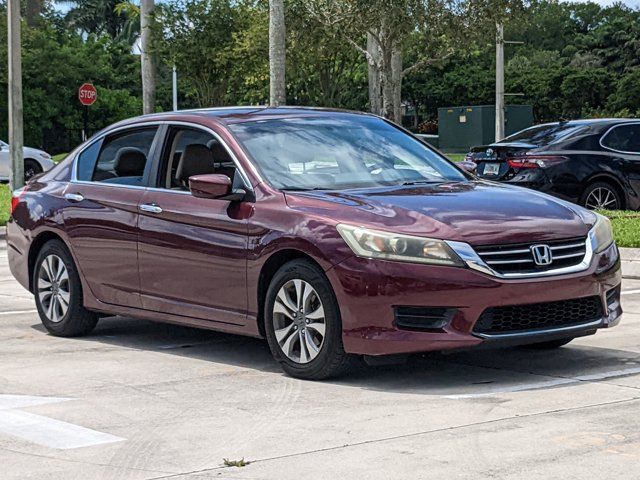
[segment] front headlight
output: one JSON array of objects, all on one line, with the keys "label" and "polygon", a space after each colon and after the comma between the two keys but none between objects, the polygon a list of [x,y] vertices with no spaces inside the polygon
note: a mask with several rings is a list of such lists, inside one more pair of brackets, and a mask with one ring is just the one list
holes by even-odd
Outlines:
[{"label": "front headlight", "polygon": [[596,222],[590,231],[589,235],[594,253],[600,253],[610,246],[614,241],[612,226],[610,220],[606,217],[600,214],[593,212],[596,216]]},{"label": "front headlight", "polygon": [[442,240],[398,234],[343,224],[338,224],[337,229],[341,236],[357,256],[368,258],[407,262],[461,267],[465,265],[455,252]]}]

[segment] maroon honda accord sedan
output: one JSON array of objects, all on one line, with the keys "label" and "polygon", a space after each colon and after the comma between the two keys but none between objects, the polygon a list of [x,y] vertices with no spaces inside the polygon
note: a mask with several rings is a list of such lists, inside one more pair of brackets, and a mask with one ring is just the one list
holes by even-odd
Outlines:
[{"label": "maroon honda accord sedan", "polygon": [[456,167],[443,156],[392,123],[373,115],[320,109],[243,107],[158,114],[128,120],[107,128],[72,152],[65,161],[14,193],[8,231],[8,251],[11,270],[20,283],[32,292],[43,324],[52,335],[73,336],[90,333],[102,315],[122,315],[266,338],[274,357],[290,375],[314,380],[341,374],[356,356],[376,357],[424,351],[527,344],[549,349],[616,324],[621,317],[619,256],[607,218],[535,191],[478,179]]}]

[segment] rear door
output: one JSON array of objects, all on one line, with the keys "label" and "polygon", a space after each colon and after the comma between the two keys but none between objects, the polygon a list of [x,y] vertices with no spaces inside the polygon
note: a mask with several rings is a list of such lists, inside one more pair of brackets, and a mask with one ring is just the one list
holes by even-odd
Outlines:
[{"label": "rear door", "polygon": [[225,174],[240,182],[233,160],[224,145],[208,131],[175,125],[167,133],[156,178],[156,186],[145,192],[141,202],[139,226],[140,233],[139,254],[139,267],[143,308],[228,324],[241,325],[246,324],[247,310],[247,294],[246,271],[248,237],[247,232],[248,219],[254,207],[250,203],[192,197],[187,186],[188,176],[203,173]]},{"label": "rear door", "polygon": [[137,255],[138,224],[138,208],[148,182],[149,172],[159,130],[159,126],[148,126],[122,130],[97,140],[78,155],[74,171],[74,177],[65,190],[67,205],[63,211],[65,229],[85,280],[95,297],[103,303],[141,308]]}]

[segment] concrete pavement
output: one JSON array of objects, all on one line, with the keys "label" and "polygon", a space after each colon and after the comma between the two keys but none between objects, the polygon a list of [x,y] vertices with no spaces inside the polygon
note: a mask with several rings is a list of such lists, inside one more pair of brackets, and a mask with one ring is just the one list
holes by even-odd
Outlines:
[{"label": "concrete pavement", "polygon": [[[39,323],[31,296],[12,279],[7,266],[5,249],[0,245],[0,477],[4,479],[309,479],[433,479],[444,478],[481,479],[615,478],[638,479],[640,461],[640,281],[628,280],[623,284],[625,316],[620,326],[577,341],[554,352],[517,349],[422,355],[403,366],[362,368],[340,381],[306,382],[285,377],[273,362],[264,341],[118,317],[102,320],[94,335],[80,339],[62,339],[47,335]],[[243,459],[252,463],[244,467],[225,467],[223,462]]]}]

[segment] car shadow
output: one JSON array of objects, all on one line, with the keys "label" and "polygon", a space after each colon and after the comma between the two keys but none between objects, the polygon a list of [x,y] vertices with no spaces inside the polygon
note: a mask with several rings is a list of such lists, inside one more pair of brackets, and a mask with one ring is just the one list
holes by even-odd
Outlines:
[{"label": "car shadow", "polygon": [[[494,392],[549,388],[580,381],[598,381],[606,378],[640,373],[640,353],[578,344],[571,344],[556,350],[537,350],[522,348],[487,350],[473,350],[450,353],[434,352],[410,356],[405,364],[369,367],[360,362],[346,376],[323,382],[348,387],[363,388],[377,391],[449,396],[482,395]],[[284,375],[273,359],[265,340],[199,329],[122,317],[102,318],[93,334],[76,340],[95,342],[127,348],[159,352]],[[38,323],[31,328],[45,331]]]}]

